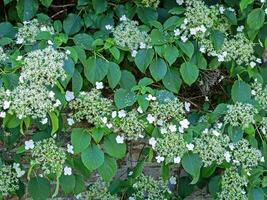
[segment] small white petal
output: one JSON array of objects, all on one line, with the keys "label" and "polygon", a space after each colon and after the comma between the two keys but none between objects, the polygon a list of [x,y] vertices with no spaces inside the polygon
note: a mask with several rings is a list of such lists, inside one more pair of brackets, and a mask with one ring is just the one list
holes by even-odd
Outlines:
[{"label": "small white petal", "polygon": [[96,82],[96,89],[103,89],[104,87],[103,82]]},{"label": "small white petal", "polygon": [[72,169],[71,168],[66,166],[65,168],[64,166],[64,175],[72,175]]},{"label": "small white petal", "polygon": [[192,151],[194,148],[194,144],[190,143],[191,144],[186,144],[187,149],[190,151]]},{"label": "small white petal", "polygon": [[35,145],[34,144],[33,140],[28,140],[30,141],[25,141],[25,150],[33,149]]},{"label": "small white petal", "polygon": [[70,91],[66,91],[65,97],[66,101],[70,102],[71,101],[75,98],[74,95],[74,93]]},{"label": "small white petal", "polygon": [[120,144],[124,143],[124,137],[119,135],[116,137],[116,141],[119,145]]}]

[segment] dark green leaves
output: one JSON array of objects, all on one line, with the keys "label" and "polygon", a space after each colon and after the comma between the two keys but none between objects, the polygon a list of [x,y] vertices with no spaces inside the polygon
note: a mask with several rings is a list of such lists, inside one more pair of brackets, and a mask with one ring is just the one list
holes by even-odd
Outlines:
[{"label": "dark green leaves", "polygon": [[110,62],[108,66],[108,72],[107,76],[109,85],[113,90],[119,82],[121,78],[121,73],[120,68],[116,63]]},{"label": "dark green leaves", "polygon": [[103,80],[106,75],[107,75],[109,66],[108,67],[108,62],[100,58],[96,58],[92,57],[88,59],[87,62],[86,66],[84,68],[84,73],[87,79],[88,80],[93,84],[94,84],[98,81],[99,81]]},{"label": "dark green leaves", "polygon": [[104,145],[103,147],[105,152],[111,156],[117,158],[123,158],[125,156],[126,150],[126,145],[125,143],[121,144],[118,144],[116,141],[116,135],[113,134],[106,137],[105,137],[104,141]]},{"label": "dark green leaves", "polygon": [[45,6],[45,7],[49,7],[51,4],[53,0],[40,0],[41,4]]},{"label": "dark green leaves", "polygon": [[50,184],[48,180],[44,178],[40,177],[34,177],[29,181],[28,188],[29,193],[33,199],[34,200],[47,200],[50,195]]},{"label": "dark green leaves", "polygon": [[69,35],[73,35],[78,32],[79,32],[83,24],[81,17],[75,14],[71,14],[73,13],[69,14],[67,18],[63,21],[63,28],[66,34]]},{"label": "dark green leaves", "polygon": [[89,145],[91,140],[91,137],[86,129],[79,128],[75,128],[72,130],[71,137],[71,142],[74,148],[75,153],[79,153],[86,149]]},{"label": "dark green leaves", "polygon": [[105,0],[92,0],[93,7],[97,14],[102,13],[107,10],[107,1]]},{"label": "dark green leaves", "polygon": [[251,90],[250,86],[246,83],[242,81],[238,80],[237,82],[236,80],[232,87],[231,93],[232,99],[235,102],[249,102],[251,99]]},{"label": "dark green leaves", "polygon": [[28,21],[35,16],[36,13],[39,7],[38,1],[36,0],[18,0],[16,8],[17,10],[18,15],[22,22],[23,21]]},{"label": "dark green leaves", "polygon": [[251,28],[253,30],[257,30],[261,28],[263,26],[265,18],[265,14],[263,9],[259,8],[256,9],[254,9],[251,13],[250,12],[247,19],[247,23],[250,29]]},{"label": "dark green leaves", "polygon": [[134,93],[134,92],[131,91],[126,89],[120,89],[115,92],[114,101],[115,99],[115,104],[117,107],[117,108],[121,109],[126,107],[131,106],[135,103],[136,99],[136,97]]},{"label": "dark green leaves", "polygon": [[110,181],[112,178],[112,177],[116,175],[117,169],[117,164],[115,159],[110,157],[106,155],[105,156],[104,163],[98,168],[98,172],[105,182],[106,181]]},{"label": "dark green leaves", "polygon": [[194,45],[189,41],[188,41],[184,43],[184,42],[177,41],[177,43],[181,50],[190,58],[193,56],[194,52]]},{"label": "dark green leaves", "polygon": [[99,146],[94,145],[87,148],[87,149],[82,152],[81,156],[83,164],[91,171],[92,171],[100,167],[104,162],[104,154],[102,150],[97,147]]},{"label": "dark green leaves", "polygon": [[16,33],[14,28],[11,23],[7,22],[4,22],[0,23],[0,38],[3,37],[11,37],[11,38],[15,36],[15,32]]},{"label": "dark green leaves", "polygon": [[169,68],[165,76],[162,81],[164,86],[169,90],[172,92],[177,93],[179,92],[181,84],[182,84],[182,81],[180,77],[179,70],[176,68],[169,67]]},{"label": "dark green leaves", "polygon": [[189,85],[189,86],[193,84],[197,79],[199,74],[199,70],[197,66],[189,62],[188,62],[181,64],[180,72],[183,79],[185,83]]},{"label": "dark green leaves", "polygon": [[84,33],[79,34],[75,35],[73,39],[75,44],[78,46],[80,46],[85,49],[90,50],[92,46],[93,41],[94,41],[93,37],[88,34]]},{"label": "dark green leaves", "polygon": [[146,49],[142,50],[139,50],[135,58],[135,63],[139,70],[144,73],[151,62],[154,56],[154,52],[153,49]]},{"label": "dark green leaves", "polygon": [[224,35],[221,31],[216,30],[212,31],[212,32],[210,36],[210,38],[212,42],[214,49],[217,50],[221,49],[223,45],[224,41]]},{"label": "dark green leaves", "polygon": [[202,161],[198,154],[185,154],[182,159],[182,165],[185,171],[189,173],[189,174],[193,176],[193,180],[192,180],[191,184],[193,184],[197,183],[198,180],[200,175],[200,170],[202,165]]},{"label": "dark green leaves", "polygon": [[149,70],[150,68],[150,72],[153,78],[157,81],[161,80],[166,74],[167,72],[167,66],[164,60],[160,58],[158,59],[154,59],[150,65]]}]

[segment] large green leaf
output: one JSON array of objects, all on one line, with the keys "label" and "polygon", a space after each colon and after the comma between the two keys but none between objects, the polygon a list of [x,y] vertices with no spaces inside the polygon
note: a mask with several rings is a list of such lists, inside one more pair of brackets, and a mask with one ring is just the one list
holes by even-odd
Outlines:
[{"label": "large green leaf", "polygon": [[36,0],[18,0],[16,7],[18,15],[22,22],[23,21],[28,21],[35,16],[36,13],[39,7],[38,1]]},{"label": "large green leaf", "polygon": [[149,69],[151,74],[153,78],[157,81],[161,80],[166,75],[167,71],[167,66],[164,60],[160,58],[156,59],[154,59],[150,65]]},{"label": "large green leaf", "polygon": [[233,85],[231,91],[232,100],[235,102],[249,102],[251,99],[251,90],[250,86],[246,83],[240,80],[237,80]]},{"label": "large green leaf", "polygon": [[74,191],[76,180],[75,181],[75,176],[73,175],[66,175],[68,176],[62,175],[60,179],[60,185],[62,189],[65,193],[72,193]]},{"label": "large green leaf", "polygon": [[117,107],[117,108],[121,109],[126,107],[131,106],[136,102],[136,97],[134,93],[135,92],[129,91],[131,90],[123,89],[122,88],[118,90],[115,93],[114,98],[115,104]]},{"label": "large green leaf", "polygon": [[265,195],[262,189],[258,188],[254,188],[250,190],[249,193],[248,197],[250,197],[247,199],[252,200],[263,200],[267,199],[265,197]]},{"label": "large green leaf", "polygon": [[251,12],[249,14],[247,19],[247,23],[250,29],[251,28],[253,30],[257,30],[261,28],[263,26],[265,18],[265,13],[263,9],[261,8],[257,8],[255,9]]},{"label": "large green leaf", "polygon": [[87,61],[87,63],[85,67],[84,68],[84,73],[87,79],[88,80],[93,84],[94,84],[98,81],[99,81],[103,80],[106,75],[107,75],[109,67],[109,63],[106,61],[100,58],[98,58],[90,57]]},{"label": "large green leaf", "polygon": [[126,145],[125,143],[121,144],[118,144],[116,141],[116,135],[112,134],[106,137],[105,136],[103,147],[105,152],[111,156],[117,158],[123,158],[125,156],[126,152]]},{"label": "large green leaf", "polygon": [[193,56],[194,52],[194,46],[190,41],[184,42],[177,41],[177,43],[181,50],[190,58]]},{"label": "large green leaf", "polygon": [[41,4],[45,6],[45,7],[49,7],[51,4],[53,0],[40,0]]},{"label": "large green leaf", "polygon": [[199,155],[195,154],[187,153],[189,154],[185,154],[182,159],[182,165],[185,171],[191,175],[192,175],[193,179],[191,183],[192,184],[198,183],[196,182],[198,181],[200,174],[200,170],[202,165],[202,161]]},{"label": "large green leaf", "polygon": [[218,30],[215,30],[211,32],[210,39],[212,43],[215,50],[220,50],[222,48],[224,41],[224,34],[222,32]]},{"label": "large green leaf", "polygon": [[172,65],[176,60],[180,54],[178,49],[174,46],[167,46],[164,50],[164,57],[167,61],[170,64],[168,65]]},{"label": "large green leaf", "polygon": [[179,70],[176,68],[174,68],[170,67],[167,72],[165,76],[162,81],[163,81],[163,85],[169,90],[175,93],[178,93],[180,89],[182,82],[182,81],[180,77]]},{"label": "large green leaf", "polygon": [[77,153],[79,153],[86,149],[90,144],[91,138],[90,134],[89,133],[86,129],[80,128],[75,128],[72,130],[71,137],[71,142],[74,148],[74,151]]},{"label": "large green leaf", "polygon": [[190,87],[197,79],[199,74],[199,70],[197,66],[196,65],[189,62],[188,62],[181,64],[180,72],[183,79],[185,83],[189,85]]},{"label": "large green leaf", "polygon": [[104,181],[109,181],[116,175],[117,169],[117,164],[115,159],[110,157],[109,156],[105,155],[105,159],[103,164],[98,168],[98,172]]},{"label": "large green leaf", "polygon": [[97,14],[102,13],[107,10],[107,1],[105,0],[92,0],[93,7]]},{"label": "large green leaf", "polygon": [[144,73],[151,62],[154,56],[154,52],[153,49],[146,49],[142,50],[139,50],[135,58],[135,63],[139,70]]},{"label": "large green leaf", "polygon": [[16,33],[15,29],[12,25],[11,23],[7,22],[4,22],[0,23],[0,38],[3,37],[8,37],[12,38],[14,37]]},{"label": "large green leaf", "polygon": [[73,35],[78,32],[79,32],[83,24],[81,17],[75,14],[72,13],[71,12],[63,22],[63,26],[64,32],[68,35]]},{"label": "large green leaf", "polygon": [[110,62],[109,61],[108,69],[109,67],[107,76],[109,85],[113,90],[116,87],[119,82],[121,78],[121,73],[120,68],[116,63]]},{"label": "large green leaf", "polygon": [[78,46],[80,46],[85,49],[90,50],[91,50],[93,41],[94,41],[94,38],[90,35],[85,33],[82,33],[75,35],[73,39],[75,44]]},{"label": "large green leaf", "polygon": [[94,145],[89,147],[82,152],[81,157],[83,164],[91,171],[92,171],[100,167],[104,162],[104,154],[102,150],[97,147],[99,146]]},{"label": "large green leaf", "polygon": [[33,199],[34,200],[44,200],[48,199],[48,198],[50,194],[50,184],[48,180],[44,178],[40,177],[35,177],[31,179],[28,184],[28,191],[31,196]]},{"label": "large green leaf", "polygon": [[80,73],[81,72],[79,72],[75,69],[72,79],[72,91],[77,95],[82,88],[83,84],[83,79]]}]

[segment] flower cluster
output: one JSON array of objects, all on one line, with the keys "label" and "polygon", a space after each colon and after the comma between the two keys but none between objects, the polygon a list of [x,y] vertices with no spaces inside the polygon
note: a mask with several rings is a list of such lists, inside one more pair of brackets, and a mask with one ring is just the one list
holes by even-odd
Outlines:
[{"label": "flower cluster", "polygon": [[228,109],[226,114],[224,118],[226,124],[230,124],[232,126],[240,126],[244,128],[247,128],[250,124],[254,124],[255,122],[254,116],[258,113],[258,111],[253,105],[245,103],[238,102],[232,105],[228,105],[227,108]]},{"label": "flower cluster", "polygon": [[264,87],[261,83],[256,80],[252,85],[252,94],[254,97],[254,98],[259,104],[262,108],[263,110],[267,109],[267,86]]},{"label": "flower cluster", "polygon": [[54,139],[50,138],[37,142],[33,150],[32,149],[33,164],[41,165],[40,166],[44,175],[54,174],[58,176],[60,176],[61,175],[66,158],[65,150],[62,148],[57,146]]},{"label": "flower cluster", "polygon": [[135,183],[133,184],[134,194],[130,198],[133,200],[145,199],[148,200],[150,199],[165,200],[169,199],[168,196],[171,193],[167,186],[167,182],[166,184],[163,180],[156,180],[150,176],[140,175],[137,179]]},{"label": "flower cluster", "polygon": [[11,102],[11,94],[10,90],[6,90],[2,87],[0,87],[0,118],[5,118],[6,114],[7,111],[10,106]]},{"label": "flower cluster", "polygon": [[242,168],[249,171],[251,168],[255,167],[261,162],[263,158],[260,150],[250,146],[249,142],[245,139],[241,139],[236,143],[231,145],[230,147],[232,154],[233,164],[237,166],[242,166]]},{"label": "flower cluster", "polygon": [[37,19],[32,19],[34,20],[23,22],[23,26],[19,27],[18,32],[16,36],[17,40],[16,41],[17,44],[25,44],[32,43],[36,42],[36,38],[39,33],[42,32],[49,32],[50,34],[54,34],[54,28],[51,26],[39,23]]},{"label": "flower cluster", "polygon": [[222,177],[221,186],[222,191],[220,192],[218,196],[218,200],[247,200],[248,198],[246,194],[246,190],[245,190],[248,183],[248,181],[246,177],[239,175],[236,169],[234,168],[228,168],[224,173]]},{"label": "flower cluster", "polygon": [[8,59],[8,57],[6,53],[5,53],[3,48],[1,46],[0,48],[0,65],[3,64],[5,64]]},{"label": "flower cluster", "polygon": [[149,141],[149,143],[157,154],[157,155],[156,159],[158,163],[165,161],[165,163],[176,163],[176,164],[180,163],[181,159],[186,152],[187,152],[187,148],[186,143],[181,133],[173,132],[167,129],[163,128],[161,130],[162,135],[158,138],[154,138],[152,137]]},{"label": "flower cluster", "polygon": [[260,122],[260,129],[262,133],[265,137],[267,140],[267,117],[263,117],[261,121]]},{"label": "flower cluster", "polygon": [[114,38],[115,43],[119,46],[123,48],[127,48],[131,50],[131,51],[135,50],[148,48],[150,45],[150,38],[146,32],[145,31],[141,31],[138,27],[138,22],[127,19],[125,16],[121,18],[121,23],[112,30],[112,31]]},{"label": "flower cluster", "polygon": [[159,0],[142,0],[141,3],[144,7],[150,7],[157,8],[160,2]]},{"label": "flower cluster", "polygon": [[94,183],[89,186],[88,190],[84,192],[79,195],[80,196],[79,199],[84,200],[119,200],[119,198],[115,195],[110,194],[110,193],[108,190],[109,185],[100,178],[98,178]]},{"label": "flower cluster", "polygon": [[103,119],[108,116],[110,116],[113,110],[113,101],[109,99],[102,97],[101,93],[102,92],[96,89],[93,89],[89,92],[81,92],[78,97],[71,101],[69,105],[69,106],[73,111],[74,112],[70,114],[70,116],[74,121],[78,121],[78,122],[84,119],[85,119],[91,124],[103,124]]},{"label": "flower cluster", "polygon": [[29,116],[33,118],[34,119],[41,119],[44,121],[41,123],[46,124],[47,122],[47,113],[54,111],[57,107],[61,105],[60,101],[54,97],[55,93],[51,91],[47,90],[48,89],[44,86],[37,85],[33,84],[29,84],[31,85],[20,85],[14,89],[11,93],[11,99],[12,99],[9,110],[8,112],[11,114],[15,114],[20,120]]},{"label": "flower cluster", "polygon": [[147,123],[144,119],[140,118],[140,114],[136,110],[132,110],[128,112],[122,110],[118,112],[117,111],[113,111],[112,114],[112,118],[111,123],[113,126],[114,132],[117,132],[121,134],[125,139],[130,140],[136,140],[139,138],[143,138],[144,136],[144,128],[147,124]]},{"label": "flower cluster", "polygon": [[219,165],[223,163],[225,159],[225,156],[224,156],[227,151],[228,145],[230,141],[230,138],[226,135],[224,135],[220,129],[216,128],[212,128],[210,129],[206,129],[202,132],[201,136],[194,141],[195,146],[194,151],[195,152],[200,155],[205,167],[207,167],[215,163]]},{"label": "flower cluster", "polygon": [[50,45],[44,49],[39,49],[28,53],[23,62],[23,65],[19,80],[20,80],[21,83],[33,83],[37,85],[49,85],[53,86],[59,78],[63,81],[66,77],[66,73],[63,67],[64,65],[64,61],[66,58],[66,54],[63,53],[58,51],[51,46]]},{"label": "flower cluster", "polygon": [[16,172],[13,170],[11,166],[3,165],[1,166],[0,167],[0,194],[3,194],[1,195],[6,196],[11,193],[14,192],[19,189],[19,180],[18,180]]}]

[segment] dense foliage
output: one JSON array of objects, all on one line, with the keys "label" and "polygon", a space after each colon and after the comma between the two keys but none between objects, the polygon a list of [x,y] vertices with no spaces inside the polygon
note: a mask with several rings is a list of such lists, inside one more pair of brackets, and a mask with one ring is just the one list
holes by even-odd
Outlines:
[{"label": "dense foliage", "polygon": [[[5,199],[17,198],[28,199],[70,198],[100,200],[117,200],[121,199],[138,200],[161,200],[184,199],[198,189],[204,189],[211,199],[224,200],[267,200],[267,23],[267,2],[263,0],[97,0],[58,1],[54,0],[4,0],[0,8],[0,198]],[[159,166],[156,176],[145,169],[152,164]]]}]

